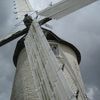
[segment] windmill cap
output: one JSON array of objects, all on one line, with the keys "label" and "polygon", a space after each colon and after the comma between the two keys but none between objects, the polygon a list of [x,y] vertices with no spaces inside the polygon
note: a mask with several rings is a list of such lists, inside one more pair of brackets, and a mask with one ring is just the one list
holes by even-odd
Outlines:
[{"label": "windmill cap", "polygon": [[[68,42],[63,40],[63,39],[60,38],[51,31],[46,29],[42,28],[44,32],[45,34],[45,32],[48,33],[46,37],[48,41],[49,40],[54,40],[59,43],[63,44],[69,47],[75,52],[77,59],[78,63],[80,63],[81,59],[81,55],[79,51],[75,46]],[[18,57],[22,49],[25,47],[24,42],[25,38],[24,37],[22,38],[17,42],[17,46],[16,46],[13,58],[13,63],[14,61],[15,66],[17,66]]]}]

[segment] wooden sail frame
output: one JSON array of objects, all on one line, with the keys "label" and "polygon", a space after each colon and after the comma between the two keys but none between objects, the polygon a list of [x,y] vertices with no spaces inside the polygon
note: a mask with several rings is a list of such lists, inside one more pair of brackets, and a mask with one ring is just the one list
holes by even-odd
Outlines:
[{"label": "wooden sail frame", "polygon": [[19,20],[23,20],[22,19],[26,13],[29,13],[33,11],[33,10],[29,1],[30,0],[16,0],[16,4],[17,10],[18,14],[17,12],[17,18],[18,16]]},{"label": "wooden sail frame", "polygon": [[62,1],[55,4],[54,5],[47,8],[43,10],[38,13],[39,15],[52,18],[57,19],[64,17],[64,16],[69,14],[81,8],[94,2],[98,0],[62,0]]},{"label": "wooden sail frame", "polygon": [[[45,16],[45,17],[50,19],[50,20],[46,20],[46,22],[51,20],[52,18],[56,18],[57,19],[62,17],[66,15],[67,14],[71,13],[76,10],[80,9],[80,8],[85,6],[93,2],[98,1],[96,0],[64,0],[56,4],[51,7],[45,9],[37,13],[40,15]],[[28,32],[27,29],[23,29],[23,30],[16,32],[5,37],[0,39],[0,46],[2,46],[11,41],[19,37],[19,36],[23,36],[22,35],[27,33]],[[24,11],[23,10],[27,11],[31,11],[33,10],[30,3],[29,4],[29,0],[17,0],[17,7],[20,9],[17,11]],[[21,16],[22,19],[23,17],[23,15],[27,13],[25,12],[21,12],[21,13],[19,12],[18,14],[19,18]],[[72,4],[70,7],[70,3],[73,3],[71,4],[75,3],[76,4],[72,6]],[[42,23],[43,25],[44,23],[41,19],[40,24]],[[70,8],[66,8],[66,7],[69,3],[69,6],[68,7]],[[72,1],[70,2],[67,4],[68,1]],[[77,3],[74,2],[77,1]],[[74,8],[75,7],[77,8]],[[65,13],[66,12],[68,13]]]}]

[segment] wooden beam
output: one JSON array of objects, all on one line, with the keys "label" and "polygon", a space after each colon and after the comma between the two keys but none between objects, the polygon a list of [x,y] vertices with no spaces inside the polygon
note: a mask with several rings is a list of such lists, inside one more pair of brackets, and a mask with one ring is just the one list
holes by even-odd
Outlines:
[{"label": "wooden beam", "polygon": [[6,44],[19,37],[23,35],[28,33],[28,29],[26,28],[13,34],[8,35],[5,37],[1,39],[0,40],[0,47]]},{"label": "wooden beam", "polygon": [[[8,35],[5,37],[1,39],[0,40],[0,47],[6,44],[19,37],[25,34],[27,34],[29,29],[27,28],[26,28],[22,30],[12,34]],[[40,26],[51,20],[51,18],[45,18],[39,21]]]},{"label": "wooden beam", "polygon": [[39,21],[39,24],[40,26],[46,23],[51,20],[52,20],[52,19],[48,17],[46,18],[45,18]]},{"label": "wooden beam", "polygon": [[63,1],[56,3],[58,4],[54,4],[54,5],[43,10],[38,13],[39,15],[51,18],[59,19],[60,18],[73,12],[81,8],[94,2],[98,0],[61,0]]},{"label": "wooden beam", "polygon": [[[38,92],[37,93],[40,99],[41,100],[70,100],[70,97],[73,95],[72,90],[70,90],[69,86],[65,78],[58,62],[45,36],[39,24],[35,21],[34,21],[31,26],[28,34],[25,39],[25,46],[28,57],[29,63],[33,73],[32,73],[35,84],[36,90],[38,90]],[[41,94],[45,95],[45,98],[42,97]],[[76,100],[74,97],[73,100]],[[41,91],[44,90],[44,92]]]}]

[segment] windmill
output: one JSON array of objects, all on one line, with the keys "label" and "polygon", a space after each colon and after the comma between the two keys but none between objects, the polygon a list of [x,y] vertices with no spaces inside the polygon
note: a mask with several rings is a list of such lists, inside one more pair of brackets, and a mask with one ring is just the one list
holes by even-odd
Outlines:
[{"label": "windmill", "polygon": [[[41,11],[37,14],[46,17],[41,20],[34,19],[30,28],[30,29],[25,28],[0,40],[0,46],[2,46],[7,43],[17,38],[18,37],[24,35],[24,37],[18,42],[15,50],[14,57],[14,63],[16,67],[16,73],[13,86],[11,100],[87,100],[85,93],[84,87],[80,73],[78,66],[78,63],[80,63],[80,54],[76,47],[75,47],[71,44],[61,39],[57,36],[51,31],[43,28],[40,26],[42,25],[49,21],[53,19],[58,19],[75,11],[97,0],[64,0]],[[26,14],[25,10],[26,11],[32,11],[31,5],[30,4],[28,0],[16,0],[17,3],[19,11],[24,11],[17,16],[20,17],[20,15],[23,20],[22,15]]]}]

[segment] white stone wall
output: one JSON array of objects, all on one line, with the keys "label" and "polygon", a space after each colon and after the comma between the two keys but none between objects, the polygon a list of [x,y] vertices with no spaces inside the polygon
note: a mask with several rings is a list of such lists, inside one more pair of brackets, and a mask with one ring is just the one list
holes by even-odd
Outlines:
[{"label": "white stone wall", "polygon": [[29,64],[26,53],[25,49],[23,49],[20,54],[18,60],[16,72],[15,77],[13,88],[12,93],[11,100],[38,100],[36,93],[35,86],[34,88],[34,83],[32,75],[32,72],[29,66]]},{"label": "white stone wall", "polygon": [[[32,71],[29,65],[28,59],[26,53],[25,49],[23,49],[20,54],[18,59],[16,72],[15,77],[15,79],[12,92],[11,100],[39,100],[37,95],[36,92],[32,75]],[[64,69],[62,71],[64,75],[64,77],[65,77],[70,89],[71,89],[73,93],[71,97],[70,96],[70,100],[76,96],[77,89],[78,91],[79,89],[79,94],[78,99],[75,100],[87,100],[84,98],[84,94],[85,92],[84,87],[81,76],[80,71],[80,70],[77,60],[75,53],[72,49],[62,44],[58,44],[59,53],[59,57],[57,54],[57,58],[59,63],[62,69],[63,63],[64,65]]]},{"label": "white stone wall", "polygon": [[65,77],[69,85],[70,89],[74,90],[73,91],[73,94],[75,94],[78,89],[79,91],[79,93],[78,100],[86,100],[85,94],[85,90],[81,75],[80,68],[78,64],[76,55],[74,51],[70,48],[69,47],[62,44],[59,45],[60,50],[63,60],[63,62],[60,58],[61,63],[64,63],[65,65],[65,69],[63,71]]}]

